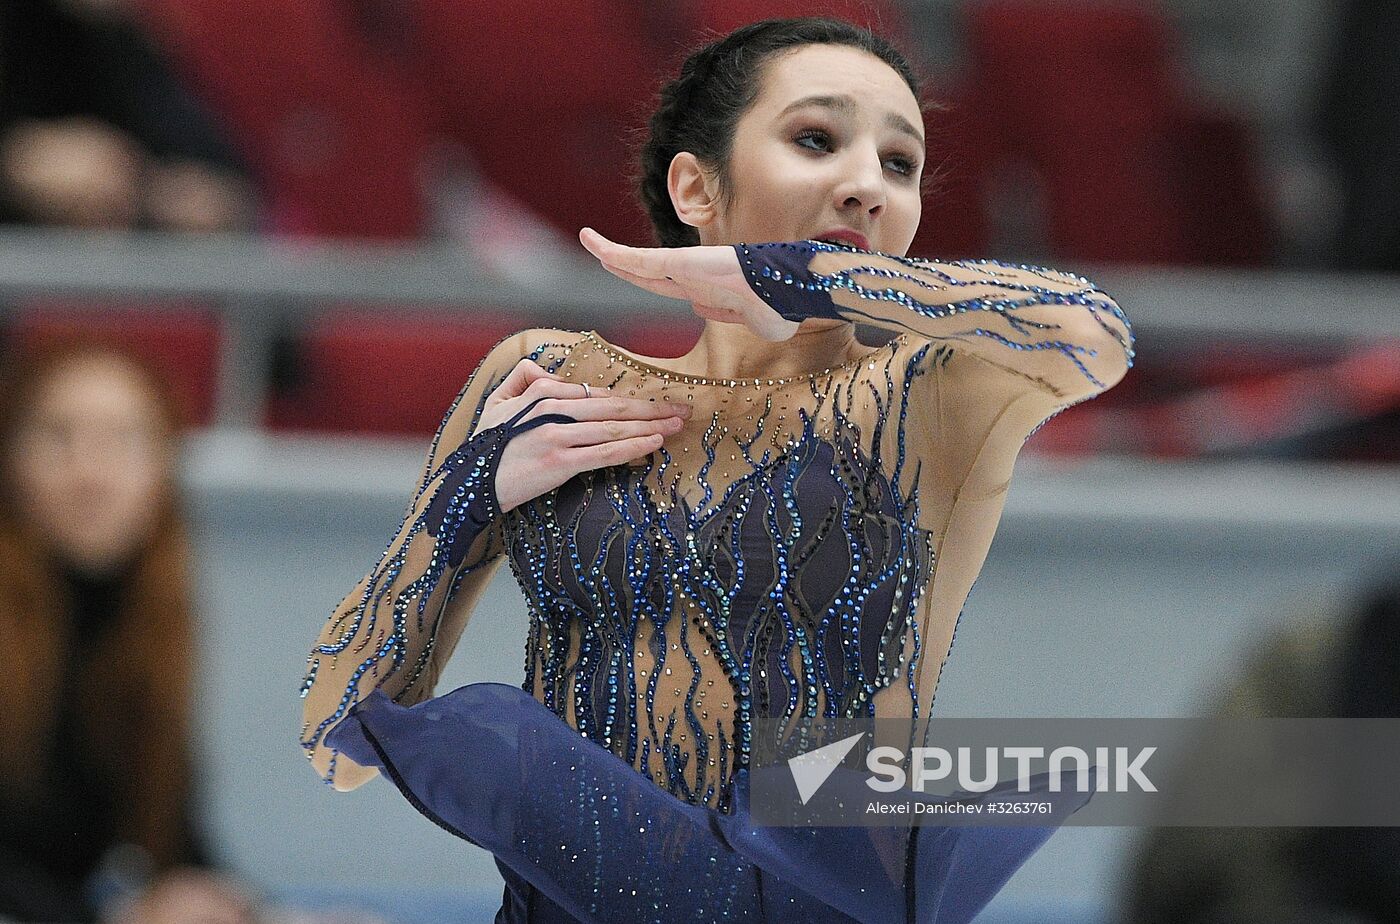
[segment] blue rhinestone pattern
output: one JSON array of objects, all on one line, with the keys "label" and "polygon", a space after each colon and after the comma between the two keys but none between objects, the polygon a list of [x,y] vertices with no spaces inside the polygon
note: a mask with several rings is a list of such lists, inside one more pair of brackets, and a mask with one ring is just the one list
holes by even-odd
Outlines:
[{"label": "blue rhinestone pattern", "polygon": [[[864,251],[852,246],[816,241],[733,245],[750,288],[785,319],[837,318],[903,328],[931,338],[987,338],[1009,351],[1033,352],[1050,351],[1063,357],[1098,391],[1109,386],[1085,362],[1096,354],[1094,348],[1054,335],[1061,325],[1029,318],[1024,309],[1043,305],[1078,306],[1121,346],[1130,368],[1136,352],[1131,327],[1120,307],[1088,279],[1034,265],[986,259],[938,262]],[[851,265],[825,273],[812,270],[813,259],[823,254],[853,255],[859,259]],[[867,304],[865,308],[834,300],[831,293],[849,293]],[[982,294],[959,297],[958,289],[975,289]]]}]

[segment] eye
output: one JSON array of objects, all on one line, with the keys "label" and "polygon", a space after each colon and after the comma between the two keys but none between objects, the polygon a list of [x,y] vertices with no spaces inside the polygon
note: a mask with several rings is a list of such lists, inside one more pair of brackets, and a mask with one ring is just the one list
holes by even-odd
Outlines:
[{"label": "eye", "polygon": [[[829,150],[831,146],[830,136],[824,131],[813,129],[807,129],[798,133],[794,140],[798,144],[811,150]],[[803,143],[811,140],[816,143],[816,147]]]},{"label": "eye", "polygon": [[913,176],[915,171],[918,169],[918,164],[906,157],[893,157],[889,159],[892,164],[900,164],[904,165],[898,171],[905,176]]},{"label": "eye", "polygon": [[[819,129],[806,129],[798,133],[794,140],[811,152],[821,149],[802,144],[802,141],[817,140],[825,147],[829,147],[833,137]],[[918,168],[917,162],[905,157],[899,157],[889,157],[890,164],[898,164],[894,171],[901,176],[913,176]]]}]

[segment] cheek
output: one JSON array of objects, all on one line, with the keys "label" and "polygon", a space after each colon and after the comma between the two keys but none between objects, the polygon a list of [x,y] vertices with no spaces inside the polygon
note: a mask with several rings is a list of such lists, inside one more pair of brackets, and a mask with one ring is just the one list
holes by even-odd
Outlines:
[{"label": "cheek", "polygon": [[811,230],[814,217],[826,211],[826,199],[814,192],[815,184],[795,184],[777,183],[769,186],[761,197],[756,197],[736,210],[736,230],[741,232],[737,238],[753,241],[784,241],[797,239],[808,233],[817,233]]},{"label": "cheek", "polygon": [[790,216],[805,217],[811,214],[813,201],[821,203],[821,174],[818,160],[804,157],[799,153],[775,144],[741,155],[737,151],[731,163],[734,215],[749,227],[781,228],[791,224]]},{"label": "cheek", "polygon": [[102,530],[121,530],[139,526],[151,518],[160,495],[163,471],[159,464],[132,461],[119,470],[109,471],[94,479],[91,474],[54,464],[34,465],[19,463],[15,470],[18,498],[29,518],[46,531],[68,533],[81,526]]},{"label": "cheek", "polygon": [[905,193],[891,200],[892,211],[887,216],[887,222],[890,226],[891,235],[902,248],[898,253],[904,253],[917,233],[921,218],[922,208],[922,201],[918,191],[911,193]]},{"label": "cheek", "polygon": [[99,492],[100,500],[83,510],[76,509],[70,499],[58,501],[60,518],[51,529],[63,545],[105,557],[127,554],[147,541],[154,527],[159,495],[159,481],[140,470],[138,465],[107,482]]},{"label": "cheek", "polygon": [[12,468],[17,503],[29,519],[44,527],[50,527],[62,517],[61,511],[65,490],[67,475],[62,466],[29,458],[22,452]]},{"label": "cheek", "polygon": [[157,464],[132,460],[119,469],[106,473],[102,490],[103,504],[102,519],[115,528],[140,528],[153,513],[160,492],[161,472]]}]

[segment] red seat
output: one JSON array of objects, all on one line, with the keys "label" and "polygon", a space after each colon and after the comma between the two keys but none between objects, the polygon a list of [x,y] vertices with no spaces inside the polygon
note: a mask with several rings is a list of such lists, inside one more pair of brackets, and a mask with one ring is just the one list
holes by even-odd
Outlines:
[{"label": "red seat", "polygon": [[1237,113],[1203,105],[1182,106],[1174,116],[1170,132],[1177,155],[1174,185],[1185,208],[1185,236],[1187,243],[1187,261],[1195,265],[1264,266],[1271,262],[1277,230],[1274,216],[1269,208],[1251,126]]},{"label": "red seat", "polygon": [[407,238],[423,232],[424,219],[419,182],[429,134],[411,83],[388,54],[377,54],[348,18],[347,5],[329,0],[140,0],[152,34],[165,46],[225,124],[259,179],[269,204],[271,230],[278,233],[377,238]]},{"label": "red seat", "polygon": [[1023,0],[990,0],[969,6],[966,33],[978,121],[991,131],[984,159],[994,164],[1020,160],[1039,176],[1047,211],[1045,234],[1056,257],[1065,259],[1188,264],[1258,264],[1267,259],[1271,230],[1246,123],[1195,101],[1180,74],[1178,40],[1166,17],[1146,5],[1066,1],[1053,4]]},{"label": "red seat", "polygon": [[269,429],[412,436],[432,435],[475,368],[495,344],[510,334],[532,326],[524,320],[480,311],[470,319],[445,317],[441,314],[397,311],[380,314],[333,312],[316,318],[295,341],[294,380],[274,391],[268,402],[264,420]]},{"label": "red seat", "polygon": [[32,349],[45,343],[77,336],[111,342],[152,363],[170,382],[186,424],[205,427],[212,422],[217,392],[222,336],[222,321],[217,312],[195,305],[159,309],[135,304],[79,302],[49,298],[26,301],[9,324],[9,333],[13,349]]},{"label": "red seat", "polygon": [[686,52],[741,24],[769,17],[834,13],[864,20],[861,9],[873,9],[875,20],[903,25],[894,4],[855,0],[707,2],[690,11],[682,4],[625,5],[605,0],[580,0],[563,6],[550,0],[520,0],[507,4],[475,0],[417,0],[424,86],[434,87],[432,100],[441,132],[464,145],[476,165],[488,178],[572,238],[581,226],[590,225],[616,240],[643,245],[652,243],[652,227],[637,199],[631,178],[661,83],[675,74]]},{"label": "red seat", "polygon": [[1176,48],[1167,22],[1158,14],[1139,5],[1065,2],[1048,5],[1027,0],[995,0],[971,5],[967,11],[967,48],[981,119],[995,137],[988,155],[996,160],[1023,159],[1041,176],[1048,215],[1048,237],[1055,254],[1076,259],[1146,262],[1180,262],[1187,253],[1179,197],[1170,186],[1172,143],[1166,133],[1177,92],[1173,65]]},{"label": "red seat", "polygon": [[430,86],[437,129],[469,151],[473,164],[489,179],[572,239],[585,224],[618,241],[648,246],[652,241],[650,224],[635,197],[629,177],[636,159],[635,130],[644,128],[662,73],[664,56],[675,36],[651,34],[641,8],[596,0],[581,0],[563,5],[551,0],[514,0],[509,4],[482,0],[417,0],[424,86]]},{"label": "red seat", "polygon": [[723,36],[741,26],[764,19],[815,16],[837,18],[871,30],[905,50],[908,34],[908,20],[901,4],[884,0],[704,0],[699,5],[698,16],[703,27]]},{"label": "red seat", "polygon": [[991,232],[988,219],[988,201],[991,191],[987,153],[990,141],[969,87],[954,84],[942,90],[934,88],[935,99],[946,108],[925,113],[926,145],[925,173],[933,175],[932,186],[924,196],[920,226],[908,252],[914,256],[941,259],[983,258],[989,256]]}]

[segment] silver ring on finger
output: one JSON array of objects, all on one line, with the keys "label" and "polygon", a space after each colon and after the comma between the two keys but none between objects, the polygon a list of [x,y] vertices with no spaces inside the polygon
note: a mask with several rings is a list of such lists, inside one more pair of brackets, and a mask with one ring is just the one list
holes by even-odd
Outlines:
[{"label": "silver ring on finger", "polygon": [[580,383],[584,389],[586,398],[591,396],[589,386],[587,383]]}]

